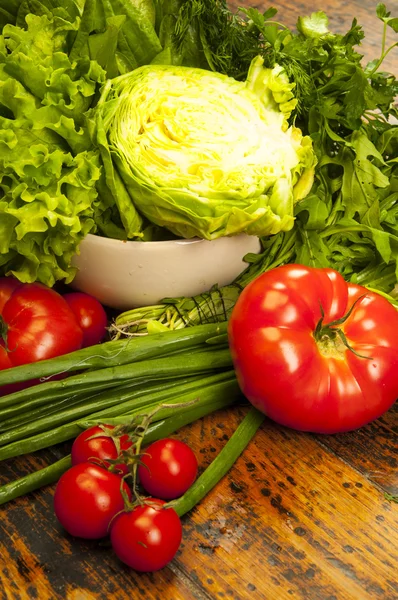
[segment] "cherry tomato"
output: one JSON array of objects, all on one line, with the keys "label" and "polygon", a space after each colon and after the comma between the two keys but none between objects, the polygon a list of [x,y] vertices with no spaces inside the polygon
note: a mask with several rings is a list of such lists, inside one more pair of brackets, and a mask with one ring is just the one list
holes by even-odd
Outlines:
[{"label": "cherry tomato", "polygon": [[2,317],[6,330],[5,336],[6,342],[6,348],[13,366],[21,365],[55,357],[71,352],[80,348],[83,340],[83,333],[66,301],[55,291],[39,283],[20,284],[5,303],[2,312]]},{"label": "cherry tomato", "polygon": [[[132,446],[132,442],[127,434],[123,435],[119,438],[113,438],[111,432],[115,427],[111,425],[106,425],[106,429],[110,431],[108,434],[99,426],[94,426],[82,432],[75,440],[72,445],[71,454],[72,466],[84,462],[90,462],[102,465],[107,468],[111,467],[108,459],[115,460],[119,457],[121,451],[127,450]],[[118,472],[125,475],[128,471],[128,467],[124,463],[116,464],[113,463]]]},{"label": "cherry tomato", "polygon": [[104,338],[106,334],[107,322],[107,316],[105,310],[99,301],[92,296],[81,292],[71,292],[63,296],[74,313],[77,321],[83,332],[83,347],[91,346],[100,343]]},{"label": "cherry tomato", "polygon": [[137,571],[150,572],[158,570],[162,568],[173,559],[180,545],[182,537],[182,529],[181,522],[176,512],[171,508],[163,508],[164,501],[156,499],[150,499],[150,504],[139,505],[131,511],[122,513],[112,522],[110,536],[113,549],[121,561]]},{"label": "cherry tomato", "polygon": [[242,392],[255,406],[277,422],[295,429],[324,433],[334,433],[356,429],[377,418],[390,408],[398,396],[398,312],[385,298],[358,285],[347,283],[339,273],[331,269],[317,269],[299,265],[286,265],[260,275],[243,290],[232,312],[229,324],[229,340],[235,368]]},{"label": "cherry tomato", "polygon": [[182,442],[176,439],[165,438],[157,441],[150,445],[145,451],[141,460],[142,464],[138,467],[138,473],[141,483],[147,492],[154,496],[167,500],[177,498],[185,493],[195,480],[197,475],[198,465],[195,455],[189,446]]},{"label": "cherry tomato", "polygon": [[87,539],[98,539],[107,535],[110,523],[114,516],[124,510],[124,502],[121,490],[122,485],[129,498],[131,494],[127,485],[119,476],[97,465],[87,462],[73,466],[61,476],[56,487],[54,498],[54,509],[57,518],[66,531],[72,535]]},{"label": "cherry tomato", "polygon": [[21,285],[22,285],[20,281],[12,277],[0,277],[0,316],[2,313],[3,307],[10,297],[16,288],[17,289]]}]

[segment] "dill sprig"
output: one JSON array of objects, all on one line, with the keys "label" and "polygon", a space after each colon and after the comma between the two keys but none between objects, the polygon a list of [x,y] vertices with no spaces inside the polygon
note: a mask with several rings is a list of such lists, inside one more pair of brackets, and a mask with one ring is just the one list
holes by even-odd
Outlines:
[{"label": "dill sprig", "polygon": [[225,0],[191,0],[187,2],[183,2],[179,11],[174,31],[174,43],[177,49],[181,49],[185,39],[192,27],[198,31],[208,65],[212,70],[227,74],[239,80],[246,79],[248,68],[253,57],[262,52],[263,48],[263,40],[259,30],[251,26],[241,12],[232,13],[228,8]]}]

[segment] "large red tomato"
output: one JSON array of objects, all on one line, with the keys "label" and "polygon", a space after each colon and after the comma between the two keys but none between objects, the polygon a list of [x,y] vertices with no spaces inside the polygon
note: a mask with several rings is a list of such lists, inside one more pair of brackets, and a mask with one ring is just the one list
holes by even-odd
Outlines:
[{"label": "large red tomato", "polygon": [[22,285],[20,281],[12,277],[0,277],[0,316],[2,313],[3,307],[17,287]]},{"label": "large red tomato", "polygon": [[13,292],[3,306],[0,323],[5,346],[12,366],[30,363],[68,353],[80,348],[82,344],[83,334],[72,311],[62,296],[55,291],[39,283],[20,284]]},{"label": "large red tomato", "polygon": [[238,299],[231,316],[229,326],[230,346],[238,379],[243,392],[252,404],[277,422],[295,429],[324,433],[332,433],[353,430],[377,418],[390,408],[398,396],[398,311],[383,297],[360,286],[346,282],[340,274],[331,269],[318,269],[297,265],[286,265],[264,273],[246,287]]}]

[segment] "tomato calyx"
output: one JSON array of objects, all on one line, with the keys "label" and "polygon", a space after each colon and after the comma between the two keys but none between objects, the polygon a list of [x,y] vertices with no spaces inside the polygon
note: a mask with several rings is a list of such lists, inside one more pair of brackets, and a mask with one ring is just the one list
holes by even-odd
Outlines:
[{"label": "tomato calyx", "polygon": [[348,350],[360,358],[372,360],[372,357],[366,356],[359,353],[351,346],[344,332],[339,326],[344,324],[348,320],[357,304],[366,296],[363,294],[355,301],[347,312],[340,318],[324,324],[325,315],[321,302],[320,307],[321,317],[318,322],[314,331],[313,335],[323,356],[328,357],[335,356],[333,357],[343,359],[346,350]]},{"label": "tomato calyx", "polygon": [[8,327],[2,316],[0,314],[0,337],[4,342],[6,348],[7,350],[7,335]]},{"label": "tomato calyx", "polygon": [[9,329],[8,325],[1,315],[0,316],[0,341],[1,339],[4,345],[4,349],[6,350],[7,354],[14,352],[16,348],[12,349],[11,350],[8,344],[8,329]]},{"label": "tomato calyx", "polygon": [[94,439],[106,437],[112,440],[116,450],[117,457],[113,459],[108,457],[103,460],[97,458],[95,462],[111,472],[119,474],[122,472],[120,466],[124,465],[128,466],[129,463],[137,459],[134,455],[134,448],[133,444],[129,449],[122,448],[122,438],[125,438],[128,434],[128,430],[125,425],[113,426],[99,423],[98,428],[102,430],[86,438],[87,442]]}]

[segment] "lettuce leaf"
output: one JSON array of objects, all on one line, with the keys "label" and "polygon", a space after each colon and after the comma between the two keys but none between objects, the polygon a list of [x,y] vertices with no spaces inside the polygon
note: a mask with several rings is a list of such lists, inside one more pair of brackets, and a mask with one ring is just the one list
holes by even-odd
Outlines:
[{"label": "lettuce leaf", "polygon": [[71,260],[84,236],[96,228],[93,217],[95,203],[98,197],[96,186],[101,174],[98,155],[90,149],[88,134],[83,125],[82,114],[92,101],[98,83],[106,79],[103,70],[85,56],[72,63],[66,52],[69,42],[69,34],[77,32],[78,20],[71,22],[59,17],[26,15],[27,30],[6,24],[0,37],[0,274],[13,274],[23,282],[38,281],[51,286],[58,280],[72,281],[75,273]]}]

